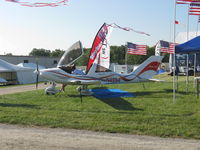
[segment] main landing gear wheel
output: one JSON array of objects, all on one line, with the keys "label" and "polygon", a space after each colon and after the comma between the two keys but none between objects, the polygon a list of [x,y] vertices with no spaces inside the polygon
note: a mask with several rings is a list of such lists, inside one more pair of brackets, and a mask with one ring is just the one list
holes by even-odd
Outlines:
[{"label": "main landing gear wheel", "polygon": [[45,94],[48,95],[54,95],[60,91],[57,89],[56,88],[56,83],[53,82],[53,84],[45,89]]}]

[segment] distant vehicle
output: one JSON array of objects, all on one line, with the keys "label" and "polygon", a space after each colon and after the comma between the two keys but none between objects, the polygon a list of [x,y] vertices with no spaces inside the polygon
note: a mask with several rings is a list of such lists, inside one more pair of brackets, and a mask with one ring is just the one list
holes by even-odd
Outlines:
[{"label": "distant vehicle", "polygon": [[[177,54],[176,56],[176,60],[177,64],[176,64],[178,67],[179,73],[183,73],[185,76],[187,72],[187,54]],[[193,76],[194,74],[194,63],[195,54],[189,54],[189,60],[188,67],[189,65],[188,75]],[[195,69],[196,69],[195,71],[198,72],[200,72],[200,53],[197,53],[196,56],[196,65]]]},{"label": "distant vehicle", "polygon": [[8,81],[2,78],[0,78],[0,85],[5,85],[7,82]]}]

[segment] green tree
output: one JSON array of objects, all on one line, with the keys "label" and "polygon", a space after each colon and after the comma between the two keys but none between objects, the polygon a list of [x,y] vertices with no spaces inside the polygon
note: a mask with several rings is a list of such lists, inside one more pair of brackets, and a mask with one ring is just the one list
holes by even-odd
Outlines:
[{"label": "green tree", "polygon": [[51,52],[51,56],[54,57],[61,57],[64,53],[65,51],[64,50],[56,49],[55,50]]},{"label": "green tree", "polygon": [[7,53],[4,55],[8,56],[12,56],[14,54],[10,53]]},{"label": "green tree", "polygon": [[85,48],[83,49],[84,53],[83,56],[74,63],[78,66],[87,66],[87,64],[90,52],[91,49],[89,48]]},{"label": "green tree", "polygon": [[111,63],[125,64],[125,46],[121,45],[123,46],[112,46],[110,47],[111,51],[110,53]]},{"label": "green tree", "polygon": [[29,54],[29,56],[51,56],[51,51],[50,50],[46,50],[42,48],[40,49],[34,48]]}]

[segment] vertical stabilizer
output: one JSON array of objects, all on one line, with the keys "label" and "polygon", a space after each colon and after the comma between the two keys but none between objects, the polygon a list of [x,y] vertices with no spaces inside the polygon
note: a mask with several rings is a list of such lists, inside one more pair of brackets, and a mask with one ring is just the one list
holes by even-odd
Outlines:
[{"label": "vertical stabilizer", "polygon": [[147,79],[151,79],[153,76],[157,74],[157,71],[160,65],[163,58],[163,56],[152,56],[150,57],[140,65],[139,66],[139,67],[130,74],[133,74],[140,78]]}]

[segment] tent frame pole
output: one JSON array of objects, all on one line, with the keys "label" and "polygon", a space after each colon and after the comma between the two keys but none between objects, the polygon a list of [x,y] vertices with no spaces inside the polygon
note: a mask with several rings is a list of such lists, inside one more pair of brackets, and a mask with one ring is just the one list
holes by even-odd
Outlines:
[{"label": "tent frame pole", "polygon": [[187,55],[187,62],[186,75],[186,93],[188,93],[188,88],[189,74],[189,52]]}]

